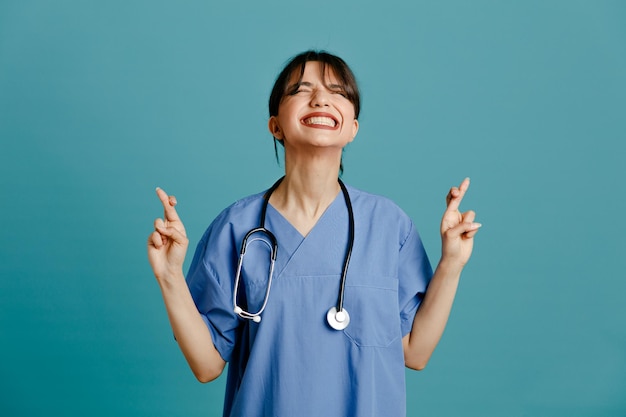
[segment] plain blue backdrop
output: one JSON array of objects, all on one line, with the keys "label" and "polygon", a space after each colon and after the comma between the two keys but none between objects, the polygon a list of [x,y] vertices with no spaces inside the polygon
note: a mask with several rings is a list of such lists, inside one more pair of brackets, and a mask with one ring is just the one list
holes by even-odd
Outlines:
[{"label": "plain blue backdrop", "polygon": [[461,209],[475,209],[483,226],[477,238],[474,256],[465,270],[449,326],[426,371],[407,371],[408,416],[626,416],[626,245],[624,167],[626,131],[626,3],[619,1],[323,1],[302,3],[286,1],[1,1],[0,7],[0,416],[220,416],[225,380],[203,385],[195,381],[173,339],[157,285],[146,260],[145,243],[154,219],[162,214],[153,190],[157,185],[176,195],[193,246],[213,218],[235,199],[266,189],[281,173],[267,128],[267,100],[274,78],[289,57],[308,48],[326,49],[343,57],[353,67],[362,87],[363,105],[359,134],[343,155],[346,183],[393,199],[415,220],[434,263],[440,254],[438,226],[447,190],[469,175],[473,182]]}]

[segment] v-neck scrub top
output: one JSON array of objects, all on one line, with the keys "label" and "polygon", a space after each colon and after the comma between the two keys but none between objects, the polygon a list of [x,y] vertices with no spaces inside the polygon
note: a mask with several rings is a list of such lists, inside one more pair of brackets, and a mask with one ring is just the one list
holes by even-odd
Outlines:
[{"label": "v-neck scrub top", "polygon": [[[264,192],[239,200],[223,211],[211,224],[199,242],[187,278],[192,297],[210,332],[213,341],[222,358],[229,363],[223,415],[229,417],[293,416],[330,417],[398,417],[406,415],[405,374],[402,337],[410,332],[413,319],[432,275],[432,269],[419,236],[410,218],[390,200],[347,187],[354,211],[354,244],[346,281],[344,304],[352,320],[344,331],[333,330],[326,322],[326,313],[337,301],[343,263],[348,243],[348,213],[343,194],[340,192],[305,238],[272,205],[268,206],[265,225],[277,238],[278,250],[271,292],[260,323],[242,319],[233,312],[233,289],[241,242],[248,231],[259,226]],[[244,260],[237,303],[252,313],[258,311],[263,302],[267,286],[270,254],[268,245],[258,240],[249,244]]]}]

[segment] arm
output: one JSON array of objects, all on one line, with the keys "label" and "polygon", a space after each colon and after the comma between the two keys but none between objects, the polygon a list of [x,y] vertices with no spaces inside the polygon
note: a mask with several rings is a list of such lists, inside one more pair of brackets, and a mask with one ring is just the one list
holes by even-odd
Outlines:
[{"label": "arm", "polygon": [[169,196],[162,190],[157,187],[157,194],[164,207],[164,219],[157,219],[154,223],[155,230],[148,239],[148,257],[154,273],[161,290],[170,323],[180,348],[197,379],[202,382],[208,382],[217,378],[225,368],[225,363],[213,343],[210,333],[198,311],[192,298],[185,280],[182,268],[188,245],[188,241],[183,224],[175,210],[176,200],[173,196]]},{"label": "arm", "polygon": [[406,366],[410,368],[420,370],[425,367],[441,337],[445,328],[452,307],[462,270],[471,255],[473,247],[473,238],[481,225],[474,222],[475,214],[472,210],[461,214],[458,209],[463,197],[469,186],[469,179],[465,179],[458,188],[453,187],[447,195],[447,208],[443,216],[440,230],[442,238],[442,256],[429,285],[423,300],[415,316],[410,333],[403,338],[404,353]]}]

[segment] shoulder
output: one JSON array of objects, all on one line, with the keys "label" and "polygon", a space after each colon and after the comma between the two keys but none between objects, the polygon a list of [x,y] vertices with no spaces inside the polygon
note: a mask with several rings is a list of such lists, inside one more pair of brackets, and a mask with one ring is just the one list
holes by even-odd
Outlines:
[{"label": "shoulder", "polygon": [[414,225],[411,219],[395,202],[388,198],[383,196],[370,193],[350,186],[346,186],[351,199],[356,223],[367,226],[367,230],[377,230],[385,234],[390,233],[398,238],[401,242],[405,240],[409,234],[415,231]]},{"label": "shoulder", "polygon": [[236,201],[229,206],[224,209],[216,218],[214,222],[224,219],[229,219],[233,217],[238,217],[242,215],[245,215],[252,211],[257,210],[260,212],[261,207],[262,207],[264,191],[259,193],[248,196],[240,199]]},{"label": "shoulder", "polygon": [[227,234],[229,235],[236,234],[241,230],[248,230],[258,225],[263,201],[263,196],[265,192],[261,192],[243,198],[236,201],[221,211],[215,219],[211,223],[206,230],[202,238],[203,241],[209,240],[221,235]]},{"label": "shoulder", "polygon": [[383,212],[389,216],[410,220],[407,214],[392,200],[383,196],[370,193],[350,186],[346,186],[355,210],[374,212]]}]

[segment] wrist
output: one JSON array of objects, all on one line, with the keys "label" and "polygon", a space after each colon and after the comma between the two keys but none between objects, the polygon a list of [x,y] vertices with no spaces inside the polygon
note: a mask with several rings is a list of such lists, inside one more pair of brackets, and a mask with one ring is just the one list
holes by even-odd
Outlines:
[{"label": "wrist", "polygon": [[172,271],[168,271],[167,273],[156,276],[158,283],[162,290],[166,290],[174,288],[182,284],[186,285],[185,277],[182,269],[180,270]]},{"label": "wrist", "polygon": [[437,267],[437,271],[446,276],[455,277],[460,277],[462,271],[464,266],[464,264],[450,257],[442,256]]}]

